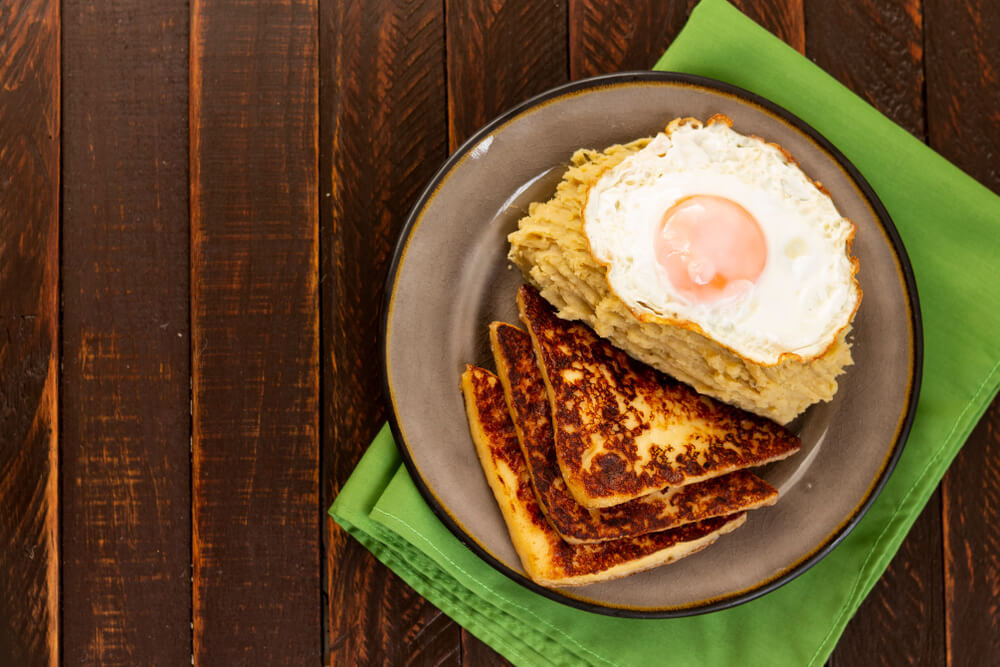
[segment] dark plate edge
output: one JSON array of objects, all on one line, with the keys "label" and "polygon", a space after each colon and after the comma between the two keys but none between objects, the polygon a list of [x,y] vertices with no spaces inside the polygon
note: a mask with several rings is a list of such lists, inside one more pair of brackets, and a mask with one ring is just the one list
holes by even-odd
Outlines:
[{"label": "dark plate edge", "polygon": [[[804,121],[782,107],[748,90],[711,78],[679,72],[641,70],[601,75],[567,83],[544,92],[509,109],[482,127],[460,146],[435,173],[412,208],[400,232],[387,274],[380,307],[379,348],[382,352],[381,364],[382,388],[387,407],[387,421],[404,465],[421,494],[434,513],[462,543],[495,569],[527,588],[547,598],[582,610],[616,617],[637,618],[673,618],[696,615],[731,608],[758,598],[793,580],[820,561],[842,542],[864,516],[884,487],[896,465],[910,433],[920,392],[923,361],[923,333],[917,286],[908,255],[890,215],[868,182],[851,162],[826,138]],[[496,559],[462,529],[429,489],[420,475],[405,443],[392,405],[387,362],[387,341],[389,310],[397,272],[409,237],[423,209],[447,174],[475,147],[495,130],[522,113],[551,99],[593,88],[643,81],[691,84],[717,90],[743,99],[758,105],[799,129],[831,155],[852,179],[873,210],[895,253],[909,300],[910,322],[913,338],[912,372],[906,409],[893,450],[868,495],[833,537],[785,572],[759,586],[704,603],[656,610],[608,606],[585,601],[539,585]]]}]

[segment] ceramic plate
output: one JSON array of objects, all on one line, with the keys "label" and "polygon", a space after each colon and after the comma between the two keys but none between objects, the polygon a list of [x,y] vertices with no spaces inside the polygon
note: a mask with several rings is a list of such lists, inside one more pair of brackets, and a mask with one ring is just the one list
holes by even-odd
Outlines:
[{"label": "ceramic plate", "polygon": [[[863,178],[829,142],[791,114],[746,91],[703,78],[670,73],[641,72],[599,77],[562,86],[516,107],[482,129],[445,163],[416,205],[401,236],[388,279],[384,313],[384,376],[395,436],[410,473],[434,510],[458,537],[494,567],[528,587],[554,599],[594,611],[627,616],[679,616],[732,606],[772,590],[814,565],[850,531],[879,492],[903,447],[917,399],[922,348],[917,297],[909,263],[890,218]],[[800,454],[762,469],[761,475],[782,493],[776,506],[751,512],[747,524],[704,551],[676,563],[617,581],[560,590],[542,588],[527,580],[478,461],[468,428],[459,381],[466,362],[493,368],[486,327],[493,319],[517,323],[515,292],[523,278],[507,263],[507,237],[532,202],[550,198],[575,149],[603,147],[656,133],[678,115],[706,119],[717,112],[731,117],[736,130],[779,143],[796,158],[806,173],[826,186],[842,214],[858,226],[853,248],[859,260],[863,300],[853,326],[854,365],[842,376],[835,400],[812,407],[791,425],[804,442]]]}]

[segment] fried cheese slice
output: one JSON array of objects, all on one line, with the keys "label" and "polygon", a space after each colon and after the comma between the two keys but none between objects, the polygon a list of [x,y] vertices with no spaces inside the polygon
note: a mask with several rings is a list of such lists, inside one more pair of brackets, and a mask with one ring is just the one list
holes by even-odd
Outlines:
[{"label": "fried cheese slice", "polygon": [[537,365],[530,337],[525,331],[506,323],[495,322],[490,325],[491,344],[497,371],[522,452],[526,460],[539,506],[551,525],[565,541],[576,544],[626,538],[774,504],[778,496],[777,490],[749,471],[739,471],[690,485],[656,491],[618,506],[591,510],[580,505],[568,491],[560,471],[555,451],[550,408],[543,379]]},{"label": "fried cheese slice", "polygon": [[550,402],[557,459],[568,489],[578,503],[592,509],[617,505],[669,486],[678,487],[785,458],[801,449],[799,438],[777,423],[696,393],[693,389],[635,360],[596,335],[584,325],[561,320],[533,287],[521,286],[518,295],[519,315],[529,332]]},{"label": "fried cheese slice", "polygon": [[482,467],[508,528],[512,542],[527,574],[536,583],[551,587],[585,585],[619,578],[678,560],[705,548],[724,534],[734,530],[746,521],[746,513],[711,519],[637,537],[591,544],[571,545],[561,539],[546,520],[536,500],[527,466],[521,452],[499,380],[496,375],[482,368],[467,366],[462,378],[462,386],[471,432]]}]

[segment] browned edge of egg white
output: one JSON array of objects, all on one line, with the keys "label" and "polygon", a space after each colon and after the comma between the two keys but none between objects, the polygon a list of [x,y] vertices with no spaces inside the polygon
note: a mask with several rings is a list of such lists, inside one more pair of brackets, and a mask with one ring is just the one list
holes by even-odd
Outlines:
[{"label": "browned edge of egg white", "polygon": [[[586,243],[588,252],[597,264],[605,268],[604,277],[610,293],[620,300],[627,310],[641,323],[658,323],[685,329],[701,336],[712,343],[721,347],[743,361],[758,367],[776,367],[790,360],[803,364],[825,357],[844,331],[851,325],[862,300],[863,293],[857,278],[859,267],[859,260],[852,253],[852,246],[857,228],[854,222],[841,214],[841,218],[850,224],[851,230],[845,241],[845,251],[852,267],[850,278],[858,295],[855,305],[847,319],[846,324],[835,331],[829,343],[819,352],[809,357],[805,357],[794,352],[782,352],[776,361],[771,363],[760,362],[746,357],[736,350],[712,337],[696,323],[689,320],[680,320],[638,311],[618,296],[609,281],[608,274],[610,263],[600,260],[593,251],[589,237],[585,232],[586,224],[584,212],[589,201],[590,188],[580,211],[581,231]],[[670,121],[663,132],[669,136],[675,129],[688,125],[700,127],[721,123],[732,129],[734,123],[728,116],[718,113],[713,115],[704,123],[693,117],[679,117]],[[797,160],[781,145],[766,140],[756,135],[743,135],[759,141],[778,150],[791,165],[799,169],[815,188],[832,200],[832,196],[822,183],[813,179],[802,170]],[[615,167],[609,167],[597,175],[598,180],[609,170]],[[608,147],[600,151],[604,153]]]}]

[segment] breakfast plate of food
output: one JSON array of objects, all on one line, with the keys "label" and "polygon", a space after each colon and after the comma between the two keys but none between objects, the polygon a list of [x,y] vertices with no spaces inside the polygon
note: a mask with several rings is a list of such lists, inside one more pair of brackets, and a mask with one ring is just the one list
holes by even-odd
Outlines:
[{"label": "breakfast plate of food", "polygon": [[639,71],[570,83],[525,102],[484,127],[445,163],[417,203],[402,233],[387,281],[383,315],[384,378],[392,429],[409,472],[431,507],[456,536],[496,569],[549,598],[592,611],[638,617],[680,616],[734,606],[774,589],[810,568],[848,534],[877,496],[906,442],[919,390],[922,338],[916,289],[908,259],[890,218],[862,176],[825,138],[788,112],[749,92],[699,76]]}]

